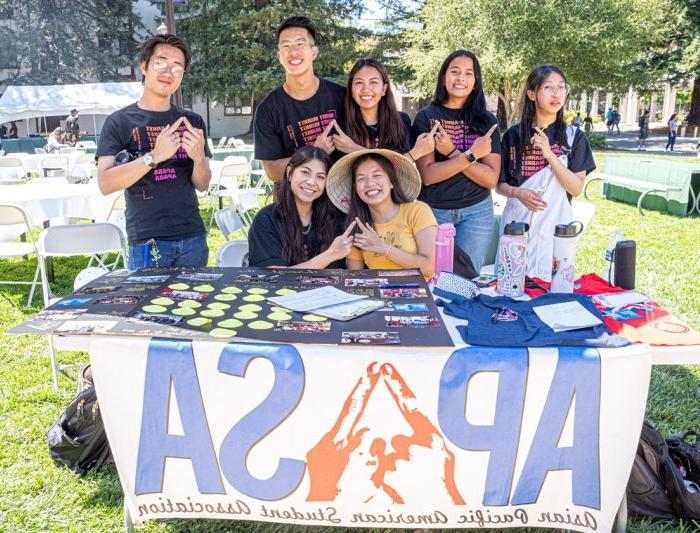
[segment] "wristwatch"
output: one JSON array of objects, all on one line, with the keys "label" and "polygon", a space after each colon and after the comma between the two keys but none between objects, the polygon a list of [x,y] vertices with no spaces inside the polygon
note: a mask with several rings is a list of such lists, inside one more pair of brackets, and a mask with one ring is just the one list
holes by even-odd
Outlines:
[{"label": "wristwatch", "polygon": [[471,163],[472,163],[476,162],[476,158],[469,148],[468,150],[465,151],[464,154],[467,160]]},{"label": "wristwatch", "polygon": [[143,158],[143,160],[144,164],[148,166],[150,168],[152,168],[156,167],[156,163],[151,153],[146,153]]}]

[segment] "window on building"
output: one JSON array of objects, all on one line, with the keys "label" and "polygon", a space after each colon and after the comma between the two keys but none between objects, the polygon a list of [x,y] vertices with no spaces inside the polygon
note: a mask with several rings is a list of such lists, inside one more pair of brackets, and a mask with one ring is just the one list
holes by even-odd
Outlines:
[{"label": "window on building", "polygon": [[233,97],[229,97],[225,102],[224,107],[224,116],[243,116],[252,114],[252,107],[249,99],[243,99],[237,96]]}]

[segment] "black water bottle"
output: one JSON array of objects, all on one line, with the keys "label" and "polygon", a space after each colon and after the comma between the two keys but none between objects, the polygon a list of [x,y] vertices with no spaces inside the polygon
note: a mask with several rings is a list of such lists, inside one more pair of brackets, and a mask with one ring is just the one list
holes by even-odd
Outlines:
[{"label": "black water bottle", "polygon": [[617,242],[615,249],[615,268],[614,272],[615,276],[615,285],[626,290],[631,290],[635,288],[636,268],[636,244],[634,240],[622,240]]}]

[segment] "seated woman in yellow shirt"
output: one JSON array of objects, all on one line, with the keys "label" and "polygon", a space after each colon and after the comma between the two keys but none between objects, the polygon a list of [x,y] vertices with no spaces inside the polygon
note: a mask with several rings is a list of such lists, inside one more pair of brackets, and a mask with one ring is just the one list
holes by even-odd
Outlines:
[{"label": "seated woman in yellow shirt", "polygon": [[409,159],[393,151],[382,149],[370,149],[354,152],[343,157],[330,169],[327,182],[327,193],[332,202],[342,211],[348,213],[348,224],[356,221],[353,248],[347,258],[347,264],[349,269],[387,269],[418,268],[427,279],[434,274],[434,251],[437,226],[435,217],[427,204],[415,200],[420,192],[421,180],[418,171]]}]

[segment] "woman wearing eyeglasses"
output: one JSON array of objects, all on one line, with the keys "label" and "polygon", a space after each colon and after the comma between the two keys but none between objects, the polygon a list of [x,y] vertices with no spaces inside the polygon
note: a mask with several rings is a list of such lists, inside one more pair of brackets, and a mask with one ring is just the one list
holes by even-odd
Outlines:
[{"label": "woman wearing eyeglasses", "polygon": [[565,124],[563,110],[569,90],[564,73],[555,65],[539,65],[528,76],[522,101],[521,122],[508,129],[502,140],[502,162],[501,173],[497,190],[508,199],[501,218],[501,235],[505,224],[514,220],[530,224],[528,247],[528,275],[547,280],[551,279],[553,234],[555,224],[572,222],[573,218],[570,202],[571,197],[579,195],[583,189],[586,175],[596,168],[590,145],[584,133],[578,128]]}]

